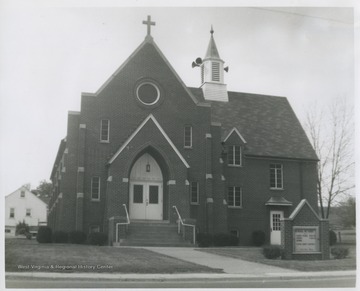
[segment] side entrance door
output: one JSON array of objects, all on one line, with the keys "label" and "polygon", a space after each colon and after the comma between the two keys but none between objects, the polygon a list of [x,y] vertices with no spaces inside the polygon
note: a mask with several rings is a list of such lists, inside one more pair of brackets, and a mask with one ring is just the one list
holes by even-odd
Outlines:
[{"label": "side entrance door", "polygon": [[280,220],[283,219],[284,216],[284,212],[283,211],[273,210],[274,211],[270,211],[270,232],[271,230],[270,239],[270,243],[273,245],[280,245],[281,243],[281,233]]},{"label": "side entrance door", "polygon": [[130,201],[129,206],[130,218],[133,219],[161,220],[162,220],[163,216],[163,187],[162,183],[152,182],[132,182],[130,185]]}]

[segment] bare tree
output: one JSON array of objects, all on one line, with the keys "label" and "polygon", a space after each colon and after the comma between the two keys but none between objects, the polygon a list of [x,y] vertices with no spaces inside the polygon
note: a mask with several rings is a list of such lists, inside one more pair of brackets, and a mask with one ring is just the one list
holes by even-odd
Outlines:
[{"label": "bare tree", "polygon": [[313,106],[307,115],[305,127],[309,136],[310,140],[319,159],[318,165],[317,190],[322,218],[328,218],[330,213],[331,206],[340,201],[344,196],[349,195],[350,190],[354,188],[354,132],[353,109],[343,100],[340,99],[335,101],[327,111],[323,110],[318,111],[317,106]]}]

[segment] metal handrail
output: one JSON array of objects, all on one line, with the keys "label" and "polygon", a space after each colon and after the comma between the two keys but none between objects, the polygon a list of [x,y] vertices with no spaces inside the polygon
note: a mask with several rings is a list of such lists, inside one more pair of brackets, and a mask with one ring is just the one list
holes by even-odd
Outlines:
[{"label": "metal handrail", "polygon": [[130,224],[130,220],[129,215],[126,204],[123,204],[123,205],[125,209],[127,220],[127,224]]},{"label": "metal handrail", "polygon": [[[188,226],[193,228],[193,244],[197,243],[196,242],[196,227],[195,225],[187,224],[184,223],[178,210],[176,206],[174,205],[173,207],[175,210],[178,216],[178,222],[179,220],[178,227],[178,233],[179,235],[181,231],[180,227],[180,223],[183,226]],[[183,232],[183,236],[185,236],[185,232]]]},{"label": "metal handrail", "polygon": [[117,244],[119,242],[118,233],[118,226],[121,225],[126,225],[126,226],[130,225],[130,220],[126,204],[123,204],[123,205],[125,209],[127,221],[126,222],[116,223],[116,240]]}]

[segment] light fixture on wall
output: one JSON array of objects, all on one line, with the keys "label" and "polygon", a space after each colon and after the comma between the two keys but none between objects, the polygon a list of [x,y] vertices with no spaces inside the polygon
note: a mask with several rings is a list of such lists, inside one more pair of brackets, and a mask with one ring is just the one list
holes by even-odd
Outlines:
[{"label": "light fixture on wall", "polygon": [[150,166],[149,159],[149,155],[147,155],[147,161],[146,168],[146,172],[150,172]]}]

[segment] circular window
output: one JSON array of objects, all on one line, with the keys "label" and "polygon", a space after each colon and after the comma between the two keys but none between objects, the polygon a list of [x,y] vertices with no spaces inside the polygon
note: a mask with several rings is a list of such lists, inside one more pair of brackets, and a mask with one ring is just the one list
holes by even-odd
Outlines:
[{"label": "circular window", "polygon": [[158,88],[155,84],[148,82],[147,82],[140,84],[137,88],[136,93],[138,98],[143,104],[148,105],[152,105],[156,103],[159,100],[160,96],[160,92]]}]

